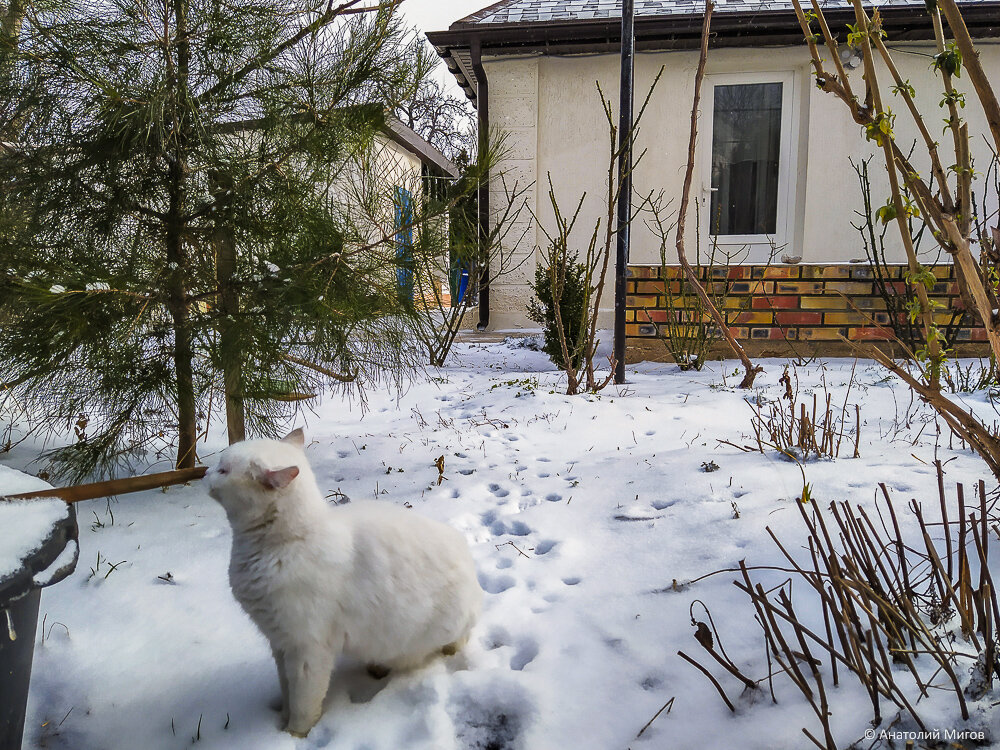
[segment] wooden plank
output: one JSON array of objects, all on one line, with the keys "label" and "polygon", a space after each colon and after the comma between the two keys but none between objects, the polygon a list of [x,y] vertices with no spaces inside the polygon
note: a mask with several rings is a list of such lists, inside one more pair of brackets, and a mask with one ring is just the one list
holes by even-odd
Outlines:
[{"label": "wooden plank", "polygon": [[190,482],[204,478],[208,467],[200,466],[193,468],[169,471],[140,476],[65,487],[58,487],[1,497],[0,500],[15,500],[48,497],[56,497],[70,503],[103,497],[125,494]]}]

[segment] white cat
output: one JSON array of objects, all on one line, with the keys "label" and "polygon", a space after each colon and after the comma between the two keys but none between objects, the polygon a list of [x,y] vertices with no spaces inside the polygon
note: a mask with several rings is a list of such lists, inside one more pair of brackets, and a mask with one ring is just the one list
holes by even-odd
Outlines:
[{"label": "white cat", "polygon": [[305,435],[297,429],[281,441],[251,440],[234,444],[222,452],[218,463],[205,477],[209,494],[223,506],[234,531],[229,576],[234,596],[269,640],[279,675],[285,729],[296,736],[306,736],[322,714],[322,705],[337,655],[346,654],[384,669],[415,667],[437,652],[452,653],[465,643],[481,610],[483,595],[467,543],[457,530],[407,510],[376,501],[333,507],[322,497],[302,448]]}]

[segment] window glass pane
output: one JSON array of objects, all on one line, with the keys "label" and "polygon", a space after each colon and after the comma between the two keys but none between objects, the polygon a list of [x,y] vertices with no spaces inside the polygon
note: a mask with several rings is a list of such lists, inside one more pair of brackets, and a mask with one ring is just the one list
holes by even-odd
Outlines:
[{"label": "window glass pane", "polygon": [[781,82],[714,86],[714,92],[710,232],[716,235],[772,234],[776,231],[782,88]]}]

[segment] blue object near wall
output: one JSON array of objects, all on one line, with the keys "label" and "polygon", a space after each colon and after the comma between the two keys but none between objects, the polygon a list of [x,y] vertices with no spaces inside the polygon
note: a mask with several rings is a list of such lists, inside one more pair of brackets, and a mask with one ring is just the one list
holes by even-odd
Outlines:
[{"label": "blue object near wall", "polygon": [[457,299],[455,304],[461,304],[468,290],[469,280],[470,276],[468,267],[463,265],[460,269],[459,273],[458,290]]},{"label": "blue object near wall", "polygon": [[401,299],[412,301],[414,294],[413,252],[413,200],[412,193],[404,188],[396,186],[394,196],[395,208],[396,248],[397,270],[397,290]]}]

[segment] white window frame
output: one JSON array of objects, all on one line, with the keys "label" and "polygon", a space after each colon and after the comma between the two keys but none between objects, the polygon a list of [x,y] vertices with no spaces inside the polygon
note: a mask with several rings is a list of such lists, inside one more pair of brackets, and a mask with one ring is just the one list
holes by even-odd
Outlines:
[{"label": "white window frame", "polygon": [[[792,247],[792,221],[796,204],[792,190],[796,175],[799,133],[798,120],[794,113],[798,96],[798,76],[791,70],[780,71],[712,74],[705,76],[704,106],[701,115],[703,136],[701,142],[702,166],[702,238],[710,252],[715,244],[723,254],[733,254],[733,263],[759,263],[779,260],[780,255],[796,255]],[[712,148],[714,133],[715,86],[750,84],[756,83],[782,83],[782,89],[776,224],[774,234],[711,235],[711,211]],[[725,258],[716,258],[716,262],[724,262]]]}]

